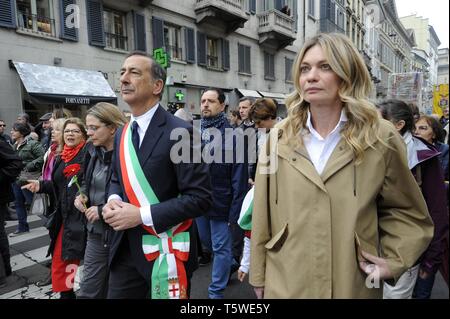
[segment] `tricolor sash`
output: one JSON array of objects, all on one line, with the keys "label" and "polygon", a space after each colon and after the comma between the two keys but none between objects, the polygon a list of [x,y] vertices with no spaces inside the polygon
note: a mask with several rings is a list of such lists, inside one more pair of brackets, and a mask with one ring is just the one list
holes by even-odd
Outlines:
[{"label": "tricolor sash", "polygon": [[238,221],[238,225],[244,230],[251,230],[252,224],[253,201],[254,195],[254,186],[252,186],[252,187],[248,192],[245,197],[242,204],[241,209],[240,215]]},{"label": "tricolor sash", "polygon": [[[149,234],[142,237],[142,246],[145,257],[149,261],[154,261],[151,279],[151,298],[156,299],[187,299],[187,278],[184,263],[188,260],[190,247],[190,239],[189,232],[185,232],[192,224],[192,218],[173,227],[165,232],[157,234],[154,227],[142,226]],[[153,205],[159,203],[158,199],[146,177],[139,162],[137,154],[132,142],[131,126],[127,123],[123,129],[120,144],[120,165],[125,194],[128,198],[130,203],[135,206],[140,207]]]}]

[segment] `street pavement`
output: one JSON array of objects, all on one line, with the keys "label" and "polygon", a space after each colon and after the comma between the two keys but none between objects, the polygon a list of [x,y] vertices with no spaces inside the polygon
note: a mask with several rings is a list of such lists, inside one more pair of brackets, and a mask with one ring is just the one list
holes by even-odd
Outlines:
[{"label": "street pavement", "polygon": [[[49,241],[47,230],[43,226],[45,221],[40,216],[32,215],[27,217],[30,225],[30,233],[12,238],[9,237],[13,274],[7,278],[7,286],[0,289],[0,299],[59,299],[59,294],[51,292],[51,285],[40,287],[35,286],[36,281],[42,280],[48,275],[49,271],[48,264],[50,257],[46,257]],[[208,299],[208,287],[211,277],[211,268],[212,264],[201,267],[195,272],[192,280],[191,299]],[[255,295],[251,287],[248,283],[247,278],[242,284],[237,278],[237,273],[234,273],[225,292],[225,299],[256,299]],[[449,299],[449,290],[439,272],[432,293],[432,299]],[[6,226],[7,234],[11,233],[16,229],[17,221],[8,221]],[[79,275],[75,279],[75,289],[78,288]]]}]

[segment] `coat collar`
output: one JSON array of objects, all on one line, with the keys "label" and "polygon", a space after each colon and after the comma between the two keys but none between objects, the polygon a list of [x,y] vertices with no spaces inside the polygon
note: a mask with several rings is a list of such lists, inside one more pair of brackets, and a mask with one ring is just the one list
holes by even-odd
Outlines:
[{"label": "coat collar", "polygon": [[301,138],[301,134],[294,134],[292,127],[286,122],[281,125],[279,127],[283,132],[280,140],[281,144],[287,144],[293,149],[296,154],[300,155],[300,158],[295,157],[289,159],[290,163],[306,177],[321,189],[326,192],[325,184],[329,178],[330,178],[340,170],[353,161],[354,157],[353,153],[342,137],[338,144],[333,151],[326,165],[322,174],[320,176],[311,161],[307,150],[303,143],[299,143],[297,140]]}]

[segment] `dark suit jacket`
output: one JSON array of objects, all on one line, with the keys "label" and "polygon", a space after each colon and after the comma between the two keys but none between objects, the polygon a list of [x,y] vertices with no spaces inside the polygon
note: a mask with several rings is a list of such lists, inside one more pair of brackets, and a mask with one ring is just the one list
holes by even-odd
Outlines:
[{"label": "dark suit jacket", "polygon": [[[192,139],[192,127],[184,121],[175,117],[166,111],[160,106],[158,106],[145,135],[138,154],[139,161],[148,180],[160,202],[161,203],[150,206],[155,230],[160,233],[182,222],[205,214],[212,204],[211,190],[208,166],[202,163],[172,163],[170,156],[171,147],[178,142],[169,138],[173,129],[184,128],[190,132],[190,140],[185,142],[192,155],[193,150]],[[117,250],[127,246],[120,245],[121,241],[127,236],[130,251],[135,265],[140,274],[150,282],[153,263],[146,260],[142,249],[142,236],[148,233],[142,227],[138,226],[129,230],[114,232],[111,242],[110,264],[119,251]],[[125,202],[129,202],[124,191],[122,178],[120,172],[119,153],[122,128],[117,133],[115,139],[115,149],[112,162],[113,174],[109,191],[109,195],[118,194]],[[197,232],[194,221],[189,230],[190,234],[190,254],[189,259],[185,265],[189,277],[197,267]]]},{"label": "dark suit jacket", "polygon": [[14,199],[11,187],[11,183],[15,181],[17,176],[19,175],[23,167],[22,161],[15,151],[13,149],[6,141],[2,135],[0,135],[0,204],[6,204]]}]

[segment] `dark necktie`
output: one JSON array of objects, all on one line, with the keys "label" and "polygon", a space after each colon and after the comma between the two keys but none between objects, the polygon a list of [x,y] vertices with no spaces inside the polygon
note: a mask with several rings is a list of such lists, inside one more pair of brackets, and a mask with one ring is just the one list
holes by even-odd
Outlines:
[{"label": "dark necktie", "polygon": [[137,122],[135,120],[132,124],[132,141],[136,152],[140,151],[139,150],[139,135],[138,130],[139,126]]}]

